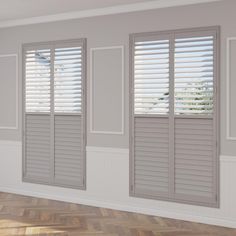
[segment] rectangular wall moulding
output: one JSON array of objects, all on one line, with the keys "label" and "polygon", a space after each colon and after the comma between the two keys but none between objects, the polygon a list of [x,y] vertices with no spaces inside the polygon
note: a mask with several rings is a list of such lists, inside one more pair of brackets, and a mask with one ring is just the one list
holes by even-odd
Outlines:
[{"label": "rectangular wall moulding", "polygon": [[91,68],[90,72],[91,82],[90,90],[91,94],[90,99],[90,132],[98,134],[113,134],[122,135],[124,132],[124,46],[113,46],[115,47],[110,47],[92,48],[90,52],[90,64]]},{"label": "rectangular wall moulding", "polygon": [[230,140],[235,140],[236,142],[236,122],[234,122],[236,118],[236,107],[234,103],[232,102],[236,100],[235,88],[236,90],[236,78],[235,80],[236,74],[236,69],[234,63],[236,59],[236,37],[234,38],[228,38],[227,41],[227,139]]},{"label": "rectangular wall moulding", "polygon": [[0,104],[1,115],[0,118],[0,129],[17,129],[18,127],[18,56],[15,54],[9,54],[5,55],[0,55],[0,69],[1,73],[0,80],[0,93],[3,99],[1,99]]}]

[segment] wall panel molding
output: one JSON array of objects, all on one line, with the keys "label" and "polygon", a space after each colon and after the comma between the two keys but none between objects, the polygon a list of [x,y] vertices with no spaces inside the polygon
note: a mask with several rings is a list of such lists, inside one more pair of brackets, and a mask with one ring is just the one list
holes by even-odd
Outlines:
[{"label": "wall panel molding", "polygon": [[[15,58],[15,66],[16,64],[15,71],[15,88],[16,86],[15,93],[16,98],[15,101],[15,125],[11,126],[1,126],[0,124],[0,129],[9,130],[17,130],[18,128],[18,108],[19,110],[18,105],[18,82],[19,84],[18,79],[18,54],[0,54],[0,59],[3,58],[7,58],[11,57]],[[7,101],[6,102],[7,104]]]},{"label": "wall panel molding", "polygon": [[[124,86],[124,47],[123,45],[121,46],[102,47],[92,48],[90,50],[90,133],[95,134],[103,134],[120,135],[124,135]],[[106,130],[96,130],[94,127],[94,83],[95,85],[94,76],[94,54],[96,51],[111,50],[117,50],[117,49],[121,51],[121,68],[122,66],[121,73],[121,102],[121,118],[120,116],[121,125],[120,129],[116,131]]]},{"label": "wall panel molding", "polygon": [[227,70],[226,87],[227,85],[226,92],[227,99],[226,103],[226,107],[227,111],[226,110],[227,122],[227,131],[226,129],[227,140],[236,141],[236,135],[235,137],[231,136],[231,131],[230,133],[231,127],[231,91],[231,72],[230,74],[231,66],[231,62],[230,58],[231,54],[231,42],[234,41],[236,42],[236,37],[231,37],[227,38],[227,61],[226,59],[227,66]]}]

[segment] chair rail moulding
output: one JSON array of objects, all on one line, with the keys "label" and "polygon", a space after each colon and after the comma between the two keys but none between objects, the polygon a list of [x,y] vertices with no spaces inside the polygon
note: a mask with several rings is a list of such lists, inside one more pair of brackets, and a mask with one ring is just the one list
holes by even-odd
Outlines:
[{"label": "chair rail moulding", "polygon": [[[124,46],[123,45],[119,46],[101,47],[91,48],[90,51],[90,110],[90,133],[95,134],[124,135],[124,72],[125,74],[124,67]],[[119,123],[119,128],[108,128],[103,125],[103,128],[95,128],[95,121],[99,120],[99,119],[95,119],[96,114],[95,113],[95,94],[99,80],[99,75],[101,75],[101,70],[103,74],[102,78],[103,85],[107,82],[111,83],[111,79],[114,79],[113,87],[117,82],[120,89],[119,100],[117,100],[117,106],[120,106],[120,111],[117,117],[119,120],[115,121]],[[112,68],[117,70],[117,73],[115,73],[111,76],[107,70],[108,66],[104,64],[95,65],[102,61],[106,61],[112,54],[108,55],[109,54],[105,55],[106,52],[113,51],[114,53],[118,50],[119,52],[117,59],[117,63],[113,62],[113,66],[116,65],[116,68]],[[117,98],[112,92],[107,90],[102,93],[103,96],[97,96],[100,98],[104,96],[103,100],[106,102],[110,102],[114,101],[113,98],[115,99]],[[95,53],[100,53],[100,57],[102,52],[104,53],[102,60],[95,60]],[[99,111],[100,116],[102,113],[107,119],[107,114],[111,114],[111,110],[107,109],[104,115],[104,112],[100,110]],[[99,117],[101,120],[105,120],[104,117]],[[102,70],[101,66],[107,66]],[[95,71],[95,66],[98,71],[97,74]],[[107,106],[102,105],[99,109]],[[117,87],[113,88],[118,92]],[[115,78],[116,75],[119,74],[119,77]],[[113,124],[115,122],[113,118],[109,120],[113,120]],[[114,56],[111,58],[115,60]],[[113,60],[108,60],[109,62]],[[113,104],[113,109],[115,107]],[[95,73],[97,77],[95,77]],[[101,86],[99,89],[101,90]]]},{"label": "chair rail moulding", "polygon": [[[15,121],[11,123],[15,123],[12,125],[4,125],[0,123],[0,129],[5,130],[17,130],[18,128],[18,54],[14,54],[14,53],[12,54],[0,54],[0,60],[4,59],[5,58],[14,58],[15,67],[14,77],[15,81],[14,82],[15,89],[14,93],[15,99],[14,101],[15,105],[14,113]],[[5,106],[7,99],[7,98],[3,100],[4,104]],[[1,70],[1,76],[3,76],[3,72]],[[3,78],[1,78],[1,83],[3,82]],[[5,113],[3,112],[5,111],[1,110],[2,113]],[[10,69],[8,74],[10,75]],[[8,115],[12,116],[12,113]],[[1,61],[0,63],[0,68],[1,66]],[[13,70],[13,68],[8,68],[11,69]],[[12,87],[8,88],[11,89],[11,88]],[[10,103],[9,106],[11,106]],[[6,87],[5,85],[4,88]],[[3,99],[3,97],[1,98]],[[6,67],[5,68],[6,70]]]}]

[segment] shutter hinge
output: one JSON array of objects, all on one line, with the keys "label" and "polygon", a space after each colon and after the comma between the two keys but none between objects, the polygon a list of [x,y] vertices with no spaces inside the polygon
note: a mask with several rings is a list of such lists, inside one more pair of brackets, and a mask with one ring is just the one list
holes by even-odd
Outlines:
[{"label": "shutter hinge", "polygon": [[133,184],[131,184],[130,189],[133,193],[134,188]]},{"label": "shutter hinge", "polygon": [[218,92],[218,89],[216,84],[215,86],[215,94],[219,93]]}]

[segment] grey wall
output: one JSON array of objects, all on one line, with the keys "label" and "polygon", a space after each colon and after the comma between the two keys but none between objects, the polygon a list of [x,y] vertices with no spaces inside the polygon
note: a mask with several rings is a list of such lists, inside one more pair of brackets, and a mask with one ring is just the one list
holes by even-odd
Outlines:
[{"label": "grey wall", "polygon": [[[88,146],[101,146],[128,148],[128,133],[129,129],[128,122],[128,106],[129,102],[128,97],[128,53],[129,33],[175,29],[184,28],[220,25],[222,30],[221,53],[221,154],[236,155],[235,141],[226,140],[226,38],[236,36],[235,18],[236,0],[230,0],[221,2],[163,9],[125,14],[82,19],[52,23],[18,27],[5,29],[0,29],[0,54],[13,53],[18,53],[21,59],[21,44],[32,42],[64,39],[86,37],[88,40],[88,49],[95,47],[101,47],[121,45],[125,45],[125,135],[119,135],[91,134],[88,126]],[[0,130],[0,139],[21,140],[21,127],[18,131],[4,130]],[[89,87],[90,85],[90,73],[89,52],[88,54],[88,72],[88,122],[90,115],[89,99],[90,93]],[[231,115],[231,119],[236,119],[236,111],[232,108]],[[112,120],[107,118],[108,127],[113,127]],[[19,96],[19,106],[21,109],[21,98],[22,96],[20,87]],[[21,61],[19,61],[19,74],[21,75]],[[0,100],[6,98],[0,93]],[[22,78],[20,75],[19,79],[21,85]],[[21,112],[19,118],[21,124]],[[232,85],[236,87],[235,81]],[[120,116],[119,113],[114,115]],[[121,98],[121,94],[117,95]],[[235,77],[231,79],[235,80]]]}]

